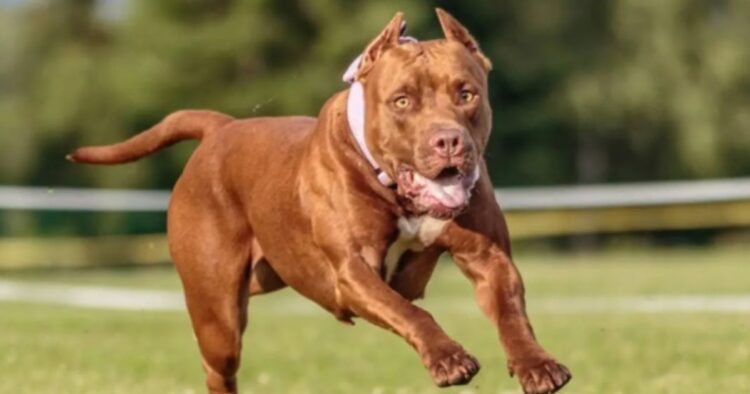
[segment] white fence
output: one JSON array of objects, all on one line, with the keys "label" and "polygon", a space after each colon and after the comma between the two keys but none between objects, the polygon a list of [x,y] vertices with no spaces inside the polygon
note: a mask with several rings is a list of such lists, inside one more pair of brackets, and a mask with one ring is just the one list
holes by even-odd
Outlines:
[{"label": "white fence", "polygon": [[[750,178],[684,182],[635,183],[625,184],[520,188],[503,188],[496,191],[497,197],[505,211],[513,240],[586,234],[606,234],[645,231],[701,229],[706,228],[750,228]],[[64,237],[0,237],[0,268],[59,267],[86,267],[114,261],[136,264],[151,264],[169,261],[165,234],[137,234],[87,237],[71,234]],[[19,210],[31,212],[56,211],[81,212],[85,211],[114,212],[162,212],[166,209],[170,195],[168,191],[56,188],[0,186],[0,210]]]},{"label": "white fence", "polygon": [[[610,184],[600,185],[561,186],[514,188],[501,188],[496,190],[497,197],[505,211],[516,211],[558,209],[573,209],[650,206],[683,204],[711,203],[750,200],[750,178],[736,178],[713,180]],[[135,212],[164,211],[167,206],[170,193],[166,191],[154,190],[92,189],[54,187],[34,187],[0,186],[0,209],[76,211],[128,211]]]}]

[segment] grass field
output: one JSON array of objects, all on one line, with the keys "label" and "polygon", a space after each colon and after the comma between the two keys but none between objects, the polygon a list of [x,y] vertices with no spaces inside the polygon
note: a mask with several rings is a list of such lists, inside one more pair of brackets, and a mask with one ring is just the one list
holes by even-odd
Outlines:
[{"label": "grass field", "polygon": [[[570,300],[608,300],[630,297],[642,299],[672,295],[750,295],[750,249],[645,250],[567,255],[519,253],[516,257],[527,284],[529,310],[540,341],[572,370],[574,378],[564,393],[625,393],[750,393],[750,314],[741,312],[663,310],[651,313],[622,310],[614,306],[611,310],[555,309],[550,302]],[[414,353],[401,339],[361,321],[354,327],[345,326],[288,290],[251,300],[250,318],[239,379],[243,393],[521,393],[517,383],[506,375],[504,358],[492,326],[476,311],[467,282],[450,263],[439,266],[424,303],[446,330],[482,361],[483,369],[468,387],[436,389]],[[198,353],[184,311],[122,311],[0,301],[0,393],[199,393],[204,391]],[[2,280],[179,290],[179,283],[171,267],[130,270],[59,271],[0,273]]]}]

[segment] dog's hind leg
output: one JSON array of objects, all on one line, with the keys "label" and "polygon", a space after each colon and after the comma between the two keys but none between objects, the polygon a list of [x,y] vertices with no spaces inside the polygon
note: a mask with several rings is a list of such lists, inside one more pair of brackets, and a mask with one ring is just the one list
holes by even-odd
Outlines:
[{"label": "dog's hind leg", "polygon": [[187,307],[202,356],[207,385],[209,393],[237,393],[236,375],[240,362],[243,332],[247,322],[247,308],[249,295],[250,259],[250,229],[241,223],[223,218],[210,208],[195,206],[194,200],[180,199],[180,193],[176,188],[169,214],[169,232],[170,250],[183,284]]}]

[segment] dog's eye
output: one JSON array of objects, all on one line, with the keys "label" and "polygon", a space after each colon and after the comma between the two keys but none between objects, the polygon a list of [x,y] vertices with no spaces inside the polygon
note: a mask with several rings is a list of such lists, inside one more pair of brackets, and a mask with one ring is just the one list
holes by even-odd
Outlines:
[{"label": "dog's eye", "polygon": [[477,96],[476,94],[471,91],[467,89],[462,89],[460,92],[459,96],[459,100],[461,104],[467,104],[475,100]]},{"label": "dog's eye", "polygon": [[401,109],[405,109],[410,105],[410,101],[408,97],[404,96],[399,96],[394,100],[394,104],[396,108]]}]

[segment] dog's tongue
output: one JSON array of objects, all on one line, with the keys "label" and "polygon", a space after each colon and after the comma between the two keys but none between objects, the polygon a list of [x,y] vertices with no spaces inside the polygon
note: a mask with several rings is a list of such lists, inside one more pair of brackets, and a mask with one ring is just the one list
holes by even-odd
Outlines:
[{"label": "dog's tongue", "polygon": [[429,198],[433,199],[446,208],[458,208],[465,204],[468,198],[468,193],[460,176],[456,176],[444,179],[434,180],[424,177],[415,172],[415,180],[424,187],[423,192]]}]

